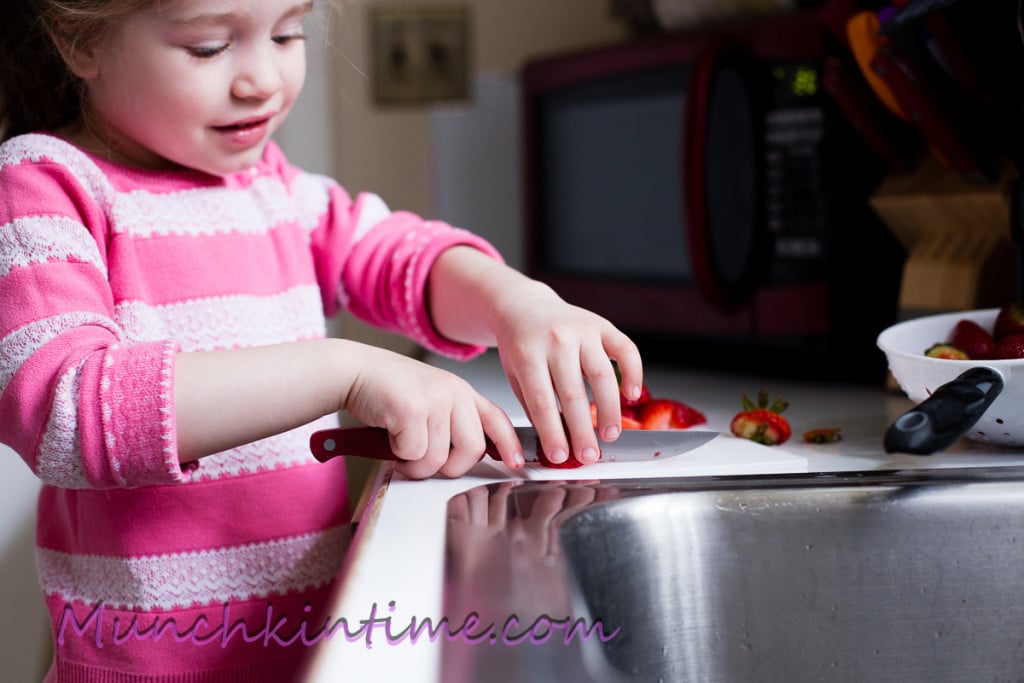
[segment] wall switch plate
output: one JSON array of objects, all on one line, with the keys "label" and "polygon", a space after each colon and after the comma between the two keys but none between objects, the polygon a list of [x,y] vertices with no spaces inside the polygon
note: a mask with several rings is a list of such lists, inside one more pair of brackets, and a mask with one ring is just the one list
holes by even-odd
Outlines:
[{"label": "wall switch plate", "polygon": [[385,5],[370,8],[374,103],[381,105],[406,105],[421,104],[439,100],[465,100],[468,96],[468,10],[463,6],[433,5],[416,5],[404,6]]}]

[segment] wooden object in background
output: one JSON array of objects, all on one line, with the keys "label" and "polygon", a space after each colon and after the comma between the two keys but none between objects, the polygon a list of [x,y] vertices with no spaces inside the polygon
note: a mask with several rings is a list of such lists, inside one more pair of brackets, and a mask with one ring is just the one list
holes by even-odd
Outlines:
[{"label": "wooden object in background", "polygon": [[1008,168],[995,183],[970,183],[926,154],[918,167],[910,172],[889,175],[871,199],[871,205],[908,252],[902,280],[899,302],[901,317],[908,318],[924,314],[1000,306],[1012,298],[1014,281],[1010,225],[1010,189],[1014,174]]}]

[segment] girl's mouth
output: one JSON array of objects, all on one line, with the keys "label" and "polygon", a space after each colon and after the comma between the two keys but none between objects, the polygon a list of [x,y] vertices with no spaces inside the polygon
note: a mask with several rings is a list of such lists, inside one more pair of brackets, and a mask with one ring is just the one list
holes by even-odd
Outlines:
[{"label": "girl's mouth", "polygon": [[222,135],[234,145],[245,147],[261,142],[270,128],[271,117],[263,117],[258,119],[251,119],[231,124],[211,127],[214,131]]},{"label": "girl's mouth", "polygon": [[270,119],[266,118],[262,118],[221,126],[214,126],[215,130],[226,132],[241,131],[257,128],[265,124]]}]

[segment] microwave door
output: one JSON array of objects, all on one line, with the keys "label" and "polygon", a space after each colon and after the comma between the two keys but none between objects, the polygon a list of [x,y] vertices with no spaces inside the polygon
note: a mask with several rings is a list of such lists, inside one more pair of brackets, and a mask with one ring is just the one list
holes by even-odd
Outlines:
[{"label": "microwave door", "polygon": [[545,143],[537,169],[542,178],[541,223],[545,228],[536,235],[542,244],[543,266],[557,272],[599,279],[656,280],[689,285],[693,282],[678,188],[683,184],[678,150],[682,142],[681,126],[688,69],[684,66],[600,79],[545,96],[539,109]]},{"label": "microwave door", "polygon": [[734,310],[750,302],[758,272],[763,235],[759,232],[761,197],[757,165],[761,155],[751,61],[742,48],[726,37],[709,43],[694,62],[687,94],[682,151],[684,174],[682,193],[695,285],[709,303],[723,310]]}]

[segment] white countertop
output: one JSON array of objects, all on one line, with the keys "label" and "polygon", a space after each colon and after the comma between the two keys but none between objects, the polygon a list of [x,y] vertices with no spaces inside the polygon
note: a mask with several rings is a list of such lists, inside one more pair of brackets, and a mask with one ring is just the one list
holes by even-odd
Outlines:
[{"label": "white countertop", "polygon": [[[675,460],[688,457],[689,463],[664,470],[665,462],[645,464],[645,469],[603,478],[682,476],[907,469],[926,467],[963,467],[1024,464],[1023,452],[997,449],[962,441],[943,453],[927,457],[885,454],[880,446],[885,428],[913,404],[901,395],[881,388],[801,383],[661,367],[647,367],[646,383],[655,397],[678,398],[707,414],[709,429],[725,432],[708,444]],[[441,621],[446,506],[449,499],[474,487],[522,477],[500,464],[484,461],[463,478],[410,481],[394,476],[387,465],[378,468],[360,517],[331,615],[333,624],[345,620],[315,654],[307,680],[311,683],[363,680],[437,683],[441,643],[431,641],[426,631],[416,643],[399,636],[413,623]],[[766,447],[733,438],[727,431],[730,419],[739,409],[742,392],[754,396],[760,389],[785,396],[790,405],[786,413],[793,428],[793,439],[780,447]],[[516,424],[525,424],[525,415],[503,377],[496,354],[492,352],[466,364],[431,357],[433,363],[461,375],[506,410]],[[599,479],[605,463],[574,470],[532,471],[530,478]],[[823,445],[803,444],[801,433],[818,427],[840,427],[844,438],[839,443]],[[371,630],[360,622],[377,619]]]}]

